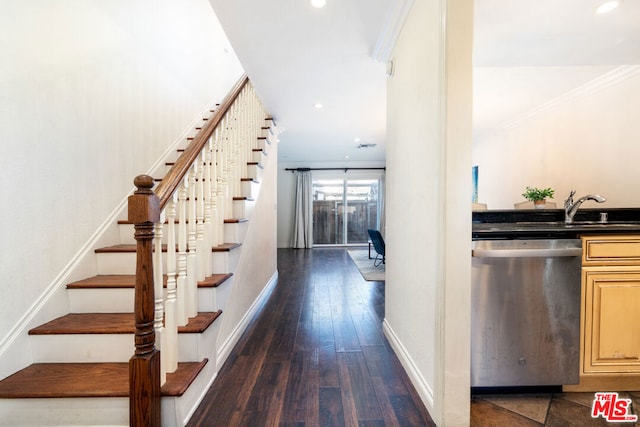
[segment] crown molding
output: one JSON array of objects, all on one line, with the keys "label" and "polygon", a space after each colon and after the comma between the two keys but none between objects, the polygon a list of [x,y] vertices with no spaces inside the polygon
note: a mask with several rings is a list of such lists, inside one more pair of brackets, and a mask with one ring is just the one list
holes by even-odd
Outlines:
[{"label": "crown molding", "polygon": [[389,62],[398,37],[402,28],[413,5],[415,0],[393,0],[391,8],[382,27],[372,52],[372,57],[378,61],[385,63]]},{"label": "crown molding", "polygon": [[610,71],[605,73],[598,77],[540,105],[522,114],[515,118],[504,123],[501,127],[504,129],[511,129],[517,127],[534,116],[575,99],[591,95],[599,91],[617,84],[640,73],[640,65],[625,65],[617,67]]}]

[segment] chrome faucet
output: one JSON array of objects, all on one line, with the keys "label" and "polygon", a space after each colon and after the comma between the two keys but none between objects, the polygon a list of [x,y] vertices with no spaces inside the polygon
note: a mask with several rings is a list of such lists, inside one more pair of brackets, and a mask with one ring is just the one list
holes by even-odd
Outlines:
[{"label": "chrome faucet", "polygon": [[565,223],[572,223],[575,215],[582,203],[588,200],[592,200],[601,203],[605,202],[606,198],[599,195],[593,195],[589,194],[580,198],[574,203],[573,198],[576,190],[572,190],[568,198],[564,201],[565,215]]}]

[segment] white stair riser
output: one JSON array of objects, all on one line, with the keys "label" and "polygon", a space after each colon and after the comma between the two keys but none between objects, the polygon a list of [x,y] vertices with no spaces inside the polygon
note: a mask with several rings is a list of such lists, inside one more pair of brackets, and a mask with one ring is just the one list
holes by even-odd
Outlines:
[{"label": "white stair riser", "polygon": [[241,243],[244,241],[248,227],[248,221],[242,221],[244,222],[232,223],[224,223],[224,242]]},{"label": "white stair riser", "polygon": [[[208,288],[208,289],[214,291],[209,293],[201,292],[199,295],[199,311],[213,311],[222,310],[224,312],[233,284],[234,277],[232,276],[219,286],[215,288]],[[211,305],[215,308],[208,310],[204,307],[210,306]],[[207,289],[202,289],[203,292]]]},{"label": "white stair riser", "polygon": [[99,288],[97,289],[69,289],[67,292],[69,296],[70,308],[70,313],[125,313],[134,311],[134,288]]},{"label": "white stair riser", "polygon": [[[135,352],[134,334],[59,334],[55,335],[32,335],[32,347],[34,351],[34,363],[89,363],[112,362],[127,362]],[[178,334],[179,362],[185,362],[200,361],[205,358],[215,359],[216,339],[221,319],[217,319],[204,333],[184,333]]]},{"label": "white stair riser", "polygon": [[263,151],[256,151],[252,152],[252,160],[253,162],[257,162],[263,165],[266,159],[266,150],[265,152],[263,148]]},{"label": "white stair riser", "polygon": [[66,398],[44,399],[39,398],[29,399],[0,399],[0,419],[3,426],[21,427],[46,426],[63,426],[67,427],[86,426],[129,426],[129,397],[114,397],[112,398]]},{"label": "white stair riser", "polygon": [[254,206],[256,201],[250,200],[233,200],[233,218],[244,218],[249,219],[253,211]]},{"label": "white stair riser", "polygon": [[[261,129],[260,134],[261,137],[268,137],[271,135],[273,135],[273,130],[270,128],[268,129]],[[267,123],[263,126],[266,127],[270,127],[271,124],[270,122],[265,122]]]},{"label": "white stair riser", "polygon": [[237,247],[235,250],[214,253],[213,266],[213,271],[217,273],[232,273],[236,271],[240,253]]},{"label": "white stair riser", "polygon": [[[97,263],[97,271],[98,275],[118,274],[135,274],[136,266],[136,252],[117,252],[115,253],[96,253]],[[166,270],[166,254],[163,254],[163,271]]]},{"label": "white stair riser", "polygon": [[[108,253],[97,253],[97,271],[99,275],[116,274],[135,274],[136,252],[110,252]],[[166,253],[163,253],[163,271],[166,271]],[[216,256],[216,253],[212,252],[208,252],[208,256],[210,260]]]},{"label": "white stair riser", "polygon": [[193,361],[198,362],[206,358],[210,360],[214,360],[216,356],[216,343],[220,325],[222,319],[220,317],[201,334],[189,333],[179,334],[178,341],[179,345],[178,350],[178,358],[180,362],[186,362]]},{"label": "white stair riser", "polygon": [[127,362],[135,352],[134,334],[58,334],[56,335],[32,335],[31,340],[34,356],[34,363],[72,363]]},{"label": "white stair riser", "polygon": [[[120,239],[119,243],[124,244],[135,244],[136,242],[134,235],[134,224],[118,224],[119,233]],[[168,233],[166,225],[163,229],[162,243],[167,244]],[[243,217],[234,216],[234,218],[241,218]],[[239,202],[234,200],[234,207],[236,202]]]},{"label": "white stair riser", "polygon": [[242,192],[241,196],[256,199],[258,195],[259,191],[259,183],[258,183],[251,181],[243,181],[242,184]]},{"label": "white stair riser", "polygon": [[256,179],[257,181],[261,181],[262,179],[263,173],[263,169],[257,165],[248,165],[248,177]]},{"label": "white stair riser", "polygon": [[[75,313],[114,313],[133,312],[134,298],[134,288],[100,288],[98,289],[69,289],[68,293],[70,301],[70,312]],[[231,277],[221,285],[215,288],[198,288],[198,310],[204,312],[216,311],[224,307],[220,304],[220,299],[216,294],[222,289],[230,286]],[[167,291],[165,287],[165,297]]]},{"label": "white stair riser", "polygon": [[276,141],[277,138],[273,135],[271,134],[267,134],[269,135],[263,135],[268,139],[264,140],[258,140],[258,144],[257,148],[261,148],[263,150],[268,154],[269,154],[270,148]]},{"label": "white stair riser", "polygon": [[134,224],[118,224],[120,239],[119,243],[124,244],[135,244],[136,242],[134,235]]}]

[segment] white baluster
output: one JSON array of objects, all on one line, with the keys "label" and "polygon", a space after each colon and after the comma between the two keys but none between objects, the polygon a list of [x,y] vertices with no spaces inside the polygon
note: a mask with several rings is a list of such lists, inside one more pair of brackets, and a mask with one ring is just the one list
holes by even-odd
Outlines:
[{"label": "white baluster", "polygon": [[160,375],[161,373],[160,382],[162,386],[166,381],[166,366],[163,354],[166,349],[166,341],[164,338],[164,307],[163,284],[162,251],[163,224],[164,220],[164,213],[161,213],[160,221],[155,224],[153,261],[154,279],[155,308],[154,323],[154,327],[156,335],[156,347],[160,350],[161,362]]},{"label": "white baluster", "polygon": [[176,206],[179,192],[175,191],[166,208],[167,224],[167,288],[167,295],[165,301],[165,328],[163,340],[166,345],[162,353],[165,358],[166,368],[166,372],[176,372],[178,360],[177,310],[176,280],[177,254],[175,230]]},{"label": "white baluster", "polygon": [[240,180],[238,165],[239,161],[238,156],[238,107],[235,103],[231,108],[233,112],[233,118],[232,127],[230,130],[230,149],[229,178],[227,192],[225,195],[225,214],[224,218],[226,219],[231,217],[228,200],[232,196],[236,189],[236,182]]},{"label": "white baluster", "polygon": [[195,317],[197,313],[196,295],[197,289],[197,269],[196,224],[196,184],[197,162],[195,162],[190,169],[188,176],[189,182],[188,215],[187,266],[187,285],[185,295],[185,303],[186,313],[188,317]]},{"label": "white baluster", "polygon": [[188,318],[186,306],[187,272],[187,227],[186,223],[187,217],[186,211],[188,180],[186,175],[178,189],[178,216],[179,220],[178,229],[178,268],[177,291],[177,319],[179,327],[188,324]]},{"label": "white baluster", "polygon": [[212,216],[213,205],[212,196],[212,157],[213,137],[210,137],[205,145],[204,156],[204,242],[203,247],[206,254],[206,260],[204,272],[205,276],[207,277],[212,274],[212,260],[211,249],[213,245]]},{"label": "white baluster", "polygon": [[248,162],[252,161],[247,150],[247,145],[248,131],[247,127],[248,123],[247,116],[247,92],[245,88],[242,94],[241,103],[239,106],[240,110],[240,114],[239,131],[240,135],[239,142],[240,166],[240,176],[237,184],[238,192],[240,187],[241,178],[248,176]]},{"label": "white baluster", "polygon": [[[207,266],[210,262],[210,252],[205,251],[205,226],[204,221],[205,203],[204,196],[205,192],[204,169],[206,168],[204,151],[203,149],[194,164],[196,179],[195,183],[196,187],[196,238],[197,272],[196,281],[201,281],[205,279]],[[197,308],[197,284],[195,293],[196,301],[196,310]]]},{"label": "white baluster", "polygon": [[216,201],[217,205],[216,216],[216,225],[217,229],[218,245],[224,244],[224,224],[225,202],[226,181],[227,167],[228,130],[226,117],[219,142],[219,147],[218,156],[219,160],[218,165],[218,179]]},{"label": "white baluster", "polygon": [[218,246],[220,243],[220,239],[218,231],[218,214],[219,210],[218,191],[220,168],[219,169],[220,155],[219,150],[220,140],[220,136],[222,132],[222,123],[216,130],[213,138],[212,161],[212,193],[211,197],[212,205],[211,223],[212,233],[212,247]]}]

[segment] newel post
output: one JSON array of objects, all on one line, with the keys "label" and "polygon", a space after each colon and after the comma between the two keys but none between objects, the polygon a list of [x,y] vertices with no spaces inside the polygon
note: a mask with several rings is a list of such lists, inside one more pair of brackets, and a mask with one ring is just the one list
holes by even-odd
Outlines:
[{"label": "newel post", "polygon": [[129,361],[130,419],[130,427],[157,427],[161,426],[160,383],[160,353],[155,347],[154,313],[155,303],[152,254],[154,231],[154,224],[160,220],[159,200],[152,190],[154,184],[152,176],[142,175],[135,178],[134,183],[138,190],[128,199],[128,220],[134,224],[137,254],[135,288],[135,353]]}]

